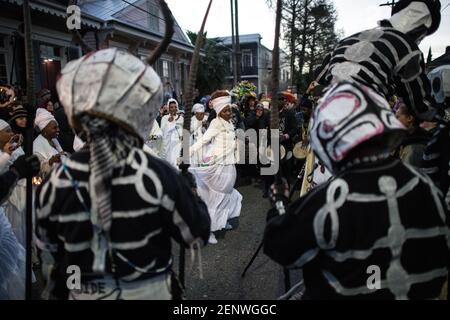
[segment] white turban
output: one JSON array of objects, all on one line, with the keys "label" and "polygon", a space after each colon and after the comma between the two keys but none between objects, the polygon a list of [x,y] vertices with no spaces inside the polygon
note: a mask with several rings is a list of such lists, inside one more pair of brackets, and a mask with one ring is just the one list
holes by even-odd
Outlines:
[{"label": "white turban", "polygon": [[39,129],[41,132],[51,121],[55,121],[56,123],[56,120],[52,114],[50,112],[43,108],[38,108],[36,113],[35,124]]},{"label": "white turban", "polygon": [[170,98],[172,99],[169,99],[167,103],[167,106],[168,108],[171,103],[175,103],[178,111],[179,109],[179,105],[176,99]]},{"label": "white turban", "polygon": [[10,128],[10,125],[5,121],[1,119],[0,120],[0,131],[6,129],[6,128]]},{"label": "white turban", "polygon": [[192,109],[192,113],[194,114],[197,113],[201,113],[205,112],[205,107],[201,104],[197,103],[196,105],[195,103]]},{"label": "white turban", "polygon": [[216,112],[217,116],[219,116],[220,112],[227,106],[231,106],[231,96],[221,96],[223,97],[219,97],[213,100],[212,101],[213,107]]}]

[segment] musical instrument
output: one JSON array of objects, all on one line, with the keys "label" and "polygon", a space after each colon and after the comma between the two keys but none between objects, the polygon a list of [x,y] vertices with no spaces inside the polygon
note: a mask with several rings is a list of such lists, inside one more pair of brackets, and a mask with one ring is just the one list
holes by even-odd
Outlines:
[{"label": "musical instrument", "polygon": [[306,158],[307,156],[308,151],[307,150],[308,146],[302,141],[298,141],[294,146],[293,150],[293,154],[296,159],[302,160]]}]

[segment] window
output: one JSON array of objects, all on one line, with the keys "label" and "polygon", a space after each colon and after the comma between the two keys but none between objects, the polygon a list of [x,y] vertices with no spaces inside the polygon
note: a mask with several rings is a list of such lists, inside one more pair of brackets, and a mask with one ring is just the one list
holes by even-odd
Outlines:
[{"label": "window", "polygon": [[242,63],[243,67],[252,67],[253,65],[252,53],[251,50],[243,50],[242,53]]},{"label": "window", "polygon": [[163,68],[162,72],[162,76],[165,77],[169,77],[169,62],[165,60],[163,60],[162,63]]},{"label": "window", "polygon": [[152,1],[149,1],[148,4],[149,17],[149,21],[150,29],[153,31],[157,31],[161,30],[159,28],[159,8],[157,4]]}]

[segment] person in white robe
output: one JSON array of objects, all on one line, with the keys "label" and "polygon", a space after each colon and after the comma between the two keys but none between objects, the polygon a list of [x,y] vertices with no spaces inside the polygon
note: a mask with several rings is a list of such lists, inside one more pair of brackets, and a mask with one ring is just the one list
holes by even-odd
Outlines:
[{"label": "person in white robe", "polygon": [[151,149],[151,154],[156,156],[159,157],[161,150],[162,137],[163,137],[162,131],[157,121],[155,119],[149,136],[147,141],[145,141],[145,145],[144,146],[145,150]]},{"label": "person in white robe", "polygon": [[[19,242],[17,238],[16,233],[9,220],[5,211],[7,206],[5,203],[0,203],[0,300],[19,299],[24,299],[25,285],[25,251],[23,247]],[[18,157],[16,152],[18,145],[14,145],[14,135],[8,123],[0,119],[0,174],[5,173],[16,158]]]},{"label": "person in white robe", "polygon": [[168,102],[169,114],[162,117],[161,122],[162,139],[162,143],[160,155],[162,159],[164,159],[178,169],[177,163],[180,156],[181,149],[182,145],[183,127],[184,118],[180,113],[179,115],[178,102],[174,99],[169,99]]},{"label": "person in white robe", "polygon": [[231,95],[217,97],[212,101],[214,109],[217,113],[217,117],[211,121],[209,128],[199,140],[191,146],[190,153],[191,156],[197,152],[207,144],[212,142],[212,157],[209,163],[199,167],[191,167],[190,170],[196,179],[197,185],[197,191],[203,201],[207,204],[209,213],[211,220],[211,232],[209,243],[214,244],[218,242],[213,232],[218,231],[223,229],[228,230],[232,229],[229,220],[240,216],[242,196],[234,187],[236,179],[236,136],[233,124],[230,122],[232,114],[231,107]]},{"label": "person in white robe", "polygon": [[[192,109],[191,128],[191,145],[195,144],[196,142],[201,140],[206,130],[207,126],[207,117],[205,114],[205,107],[201,104],[195,104]],[[201,148],[191,156],[191,166],[200,166],[210,161],[210,150],[211,144],[207,144]]]},{"label": "person in white robe", "polygon": [[[25,246],[25,238],[26,230],[25,232],[26,223],[25,225],[26,185],[26,180],[24,179],[19,180],[6,201],[2,205],[5,214],[11,224],[13,230],[16,237],[22,246]],[[0,138],[0,174],[6,172],[18,157],[25,154],[21,147],[22,139],[20,135],[14,135],[9,124],[0,119],[0,134],[3,138]],[[10,136],[10,141],[5,143],[5,140]]]},{"label": "person in white robe", "polygon": [[36,137],[33,143],[33,151],[38,157],[41,163],[41,170],[40,175],[43,179],[49,172],[67,156],[61,147],[57,139],[59,132],[58,124],[52,114],[45,109],[39,108],[36,113],[35,124],[40,129],[40,135]]}]

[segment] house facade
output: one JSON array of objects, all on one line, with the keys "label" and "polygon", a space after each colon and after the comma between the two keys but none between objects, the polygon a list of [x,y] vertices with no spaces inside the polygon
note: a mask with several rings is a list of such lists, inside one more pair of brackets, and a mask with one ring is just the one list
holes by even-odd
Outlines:
[{"label": "house facade", "polygon": [[[246,80],[252,82],[257,88],[258,93],[266,93],[270,90],[272,61],[272,51],[260,43],[262,38],[260,34],[246,34],[239,36],[241,59],[241,80]],[[228,52],[229,52],[229,56],[226,62],[228,66],[227,86],[230,88],[233,87],[234,81],[233,73],[232,50],[232,37],[221,37],[220,39]],[[287,56],[281,49],[280,54],[280,88],[287,87],[291,76]]]},{"label": "house facade", "polygon": [[[152,53],[163,37],[165,25],[157,0],[79,0],[78,5],[81,12],[81,33],[86,43],[96,50],[111,47],[117,47],[131,52],[143,59]],[[66,25],[67,15],[67,1],[49,0],[31,0],[32,38],[35,61],[36,92],[42,88],[48,88],[56,95],[55,86],[58,74],[68,61],[78,58],[83,54],[78,45],[74,43]],[[23,41],[22,0],[0,0],[0,74],[0,83],[11,83],[26,88],[25,58]],[[178,99],[182,99],[183,89],[188,78],[189,67],[194,48],[175,20],[175,33],[168,49],[155,64],[154,68],[161,77],[167,92],[175,92]]]}]

